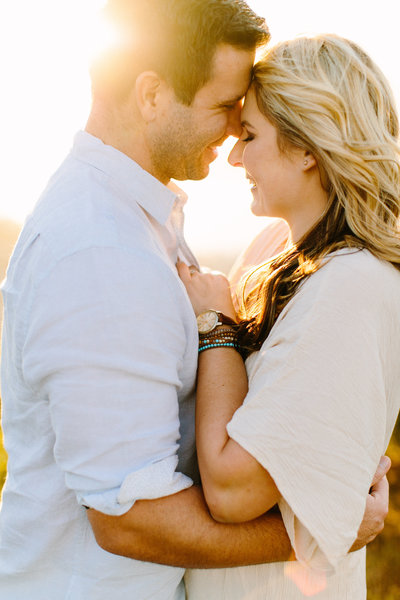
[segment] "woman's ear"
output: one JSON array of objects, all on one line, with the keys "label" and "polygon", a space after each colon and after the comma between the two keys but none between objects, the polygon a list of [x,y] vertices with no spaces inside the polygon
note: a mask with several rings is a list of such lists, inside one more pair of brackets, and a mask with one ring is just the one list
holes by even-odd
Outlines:
[{"label": "woman's ear", "polygon": [[155,71],[145,71],[138,76],[135,83],[135,93],[137,105],[143,119],[147,123],[152,121],[156,118],[166,90],[166,83]]},{"label": "woman's ear", "polygon": [[317,162],[315,158],[309,151],[305,150],[303,156],[303,161],[302,165],[303,171],[307,171],[317,166]]}]

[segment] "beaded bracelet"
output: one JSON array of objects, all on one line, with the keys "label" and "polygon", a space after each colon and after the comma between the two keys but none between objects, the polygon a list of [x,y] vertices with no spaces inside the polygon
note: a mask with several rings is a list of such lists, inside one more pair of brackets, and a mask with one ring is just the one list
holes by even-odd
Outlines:
[{"label": "beaded bracelet", "polygon": [[239,348],[237,344],[237,337],[236,328],[232,327],[225,327],[223,328],[218,328],[206,334],[199,336],[199,352],[209,349],[219,347],[231,347],[237,349],[239,352]]},{"label": "beaded bracelet", "polygon": [[232,333],[228,333],[222,334],[217,335],[204,337],[199,339],[199,346],[201,346],[210,343],[226,342],[227,341],[232,342],[236,342],[236,334]]},{"label": "beaded bracelet", "polygon": [[200,346],[198,352],[200,353],[205,350],[212,349],[210,348],[226,347],[230,347],[235,349],[239,351],[239,349],[238,345],[234,342],[221,342],[223,343],[217,342],[219,343],[214,343],[203,345],[205,346]]},{"label": "beaded bracelet", "polygon": [[221,338],[225,338],[227,337],[235,339],[237,334],[233,331],[231,331],[225,330],[227,331],[222,331],[215,333],[209,334],[199,337],[199,343],[203,342],[207,340],[211,340]]},{"label": "beaded bracelet", "polygon": [[227,336],[222,336],[210,339],[205,339],[200,341],[199,346],[199,352],[209,348],[216,347],[232,347],[237,348],[238,346],[236,336],[232,335],[225,335]]},{"label": "beaded bracelet", "polygon": [[229,335],[233,336],[236,335],[236,331],[237,330],[232,327],[226,327],[222,328],[217,328],[214,330],[208,333],[199,335],[199,340],[201,341],[205,339],[209,339],[221,336],[222,335]]}]

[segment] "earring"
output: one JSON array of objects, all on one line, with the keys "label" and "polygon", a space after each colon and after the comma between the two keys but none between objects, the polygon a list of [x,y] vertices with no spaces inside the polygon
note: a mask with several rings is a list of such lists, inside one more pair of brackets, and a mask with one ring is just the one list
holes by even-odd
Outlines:
[{"label": "earring", "polygon": [[306,166],[308,165],[308,159],[305,159],[303,163],[305,167]]}]

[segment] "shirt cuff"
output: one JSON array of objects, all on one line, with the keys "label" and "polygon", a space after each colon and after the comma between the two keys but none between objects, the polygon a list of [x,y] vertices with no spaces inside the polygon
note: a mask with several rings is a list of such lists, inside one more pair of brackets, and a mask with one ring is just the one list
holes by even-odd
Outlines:
[{"label": "shirt cuff", "polygon": [[93,493],[83,493],[77,492],[77,497],[79,504],[99,511],[105,514],[116,516],[126,513],[134,504],[138,500],[144,499],[149,500],[167,496],[177,493],[192,486],[194,482],[188,476],[175,471],[178,463],[178,457],[174,455],[148,465],[127,475],[119,488]]}]

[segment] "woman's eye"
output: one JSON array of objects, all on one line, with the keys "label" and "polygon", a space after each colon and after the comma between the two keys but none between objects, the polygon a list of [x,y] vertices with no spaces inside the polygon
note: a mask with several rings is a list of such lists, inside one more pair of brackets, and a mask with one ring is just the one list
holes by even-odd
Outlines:
[{"label": "woman's eye", "polygon": [[241,141],[246,142],[248,142],[253,140],[255,138],[253,137],[255,136],[249,135]]}]

